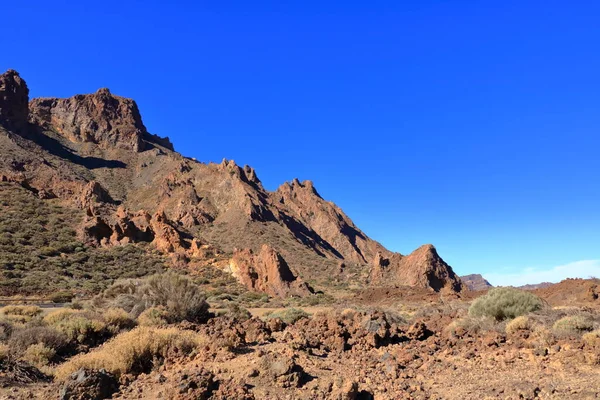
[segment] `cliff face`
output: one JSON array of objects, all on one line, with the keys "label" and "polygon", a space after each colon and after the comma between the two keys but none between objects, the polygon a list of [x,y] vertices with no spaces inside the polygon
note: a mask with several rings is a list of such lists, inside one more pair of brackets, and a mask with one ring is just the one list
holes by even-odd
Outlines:
[{"label": "cliff face", "polygon": [[126,243],[146,242],[163,252],[172,254],[185,263],[208,252],[202,250],[211,247],[210,254],[229,254],[242,247],[263,261],[263,244],[267,243],[299,278],[327,281],[342,263],[366,271],[377,254],[394,264],[393,282],[385,279],[388,270],[374,271],[372,282],[379,285],[403,283],[429,287],[460,289],[453,273],[433,249],[420,250],[408,256],[393,254],[361,231],[339,207],[323,199],[310,181],[285,183],[274,192],[266,191],[253,168],[247,166],[241,167],[231,160],[207,164],[186,158],[175,152],[169,140],[148,133],[134,100],[113,95],[108,89],[100,89],[95,94],[77,95],[67,99],[50,98],[29,100],[27,85],[15,71],[0,75],[0,133],[0,180],[25,187],[41,198],[58,198],[72,207],[85,210],[86,218],[77,229],[85,242],[98,246],[114,246]]}]

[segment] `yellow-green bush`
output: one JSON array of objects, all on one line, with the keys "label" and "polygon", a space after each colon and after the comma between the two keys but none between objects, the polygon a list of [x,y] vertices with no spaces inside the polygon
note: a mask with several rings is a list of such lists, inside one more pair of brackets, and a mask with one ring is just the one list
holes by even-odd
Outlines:
[{"label": "yellow-green bush", "polygon": [[507,334],[514,334],[520,331],[528,331],[531,327],[531,323],[528,317],[524,316],[520,316],[507,323],[505,330]]},{"label": "yellow-green bush", "polygon": [[469,315],[477,317],[480,316],[485,316],[493,318],[499,321],[507,319],[511,319],[540,309],[544,306],[544,302],[537,296],[529,292],[508,287],[491,288],[488,293],[476,299],[469,308]]},{"label": "yellow-green bush", "polygon": [[46,346],[42,343],[38,343],[32,345],[28,347],[22,357],[22,359],[37,367],[41,367],[49,364],[50,361],[54,358],[56,354],[55,350],[51,348]]},{"label": "yellow-green bush", "polygon": [[13,305],[11,306],[6,306],[1,309],[0,312],[5,315],[17,315],[29,317],[34,317],[38,315],[42,312],[41,308],[36,306],[18,305]]},{"label": "yellow-green bush", "polygon": [[0,309],[0,314],[2,314],[6,320],[17,323],[27,323],[35,317],[39,315],[42,311],[39,307],[35,306],[17,305],[11,306],[6,306]]},{"label": "yellow-green bush", "polygon": [[139,327],[115,337],[90,353],[77,355],[55,369],[55,377],[60,380],[64,380],[74,372],[81,368],[97,370],[104,369],[118,376],[125,374],[137,374],[149,371],[155,362],[171,353],[188,354],[207,342],[206,337],[196,332],[174,328],[159,328]]},{"label": "yellow-green bush", "polygon": [[553,326],[553,330],[559,333],[568,334],[579,334],[584,332],[588,332],[593,330],[594,326],[592,321],[585,317],[580,315],[576,315],[572,316],[567,316],[560,319],[555,322]]},{"label": "yellow-green bush", "polygon": [[102,313],[102,317],[110,333],[115,334],[119,332],[119,331],[131,329],[136,326],[136,321],[125,311],[121,309],[114,308],[110,308]]},{"label": "yellow-green bush", "polygon": [[106,325],[98,315],[95,319],[92,314],[86,311],[67,309],[62,309],[49,314],[44,318],[44,322],[51,326],[60,332],[64,333],[70,341],[80,343],[95,343],[102,340],[107,332]]},{"label": "yellow-green bush", "polygon": [[140,326],[159,327],[168,325],[167,316],[168,316],[167,312],[164,308],[160,307],[151,307],[142,312],[139,316],[137,320]]}]

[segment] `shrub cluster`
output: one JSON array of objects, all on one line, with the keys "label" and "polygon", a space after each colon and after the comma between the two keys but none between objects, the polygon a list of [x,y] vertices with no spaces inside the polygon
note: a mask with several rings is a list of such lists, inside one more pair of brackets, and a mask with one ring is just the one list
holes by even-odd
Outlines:
[{"label": "shrub cluster", "polygon": [[476,299],[469,308],[469,315],[477,317],[481,316],[494,318],[498,321],[515,318],[541,309],[544,305],[543,300],[529,292],[508,287],[492,288],[487,294]]},{"label": "shrub cluster", "polygon": [[[128,312],[134,317],[138,317],[143,314],[145,310],[156,308],[152,313],[153,317],[158,315],[168,323],[174,323],[186,320],[192,322],[204,322],[210,317],[209,306],[202,290],[187,277],[173,272],[169,272],[161,274],[154,275],[138,281],[134,280],[121,281],[108,288],[102,295],[102,300],[107,301],[113,307],[122,309]],[[144,315],[144,320],[152,314],[149,313]]]},{"label": "shrub cluster", "polygon": [[96,370],[103,369],[117,376],[124,374],[138,374],[150,371],[155,364],[172,352],[176,352],[186,354],[191,352],[203,344],[207,343],[207,339],[202,335],[192,331],[173,328],[161,328],[139,327],[119,335],[102,346],[86,354],[77,355],[57,368],[55,374],[57,379],[64,380],[74,372],[82,368]]},{"label": "shrub cluster", "polygon": [[592,331],[594,327],[593,321],[592,321],[584,316],[578,315],[572,316],[567,316],[560,319],[555,322],[552,329],[558,333],[567,334],[579,334]]}]

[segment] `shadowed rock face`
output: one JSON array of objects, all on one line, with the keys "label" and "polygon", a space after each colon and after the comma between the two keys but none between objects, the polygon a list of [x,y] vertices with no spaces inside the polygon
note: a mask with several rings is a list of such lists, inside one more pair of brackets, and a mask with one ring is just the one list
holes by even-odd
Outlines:
[{"label": "shadowed rock face", "polygon": [[234,253],[229,265],[229,272],[250,290],[260,292],[266,293],[272,296],[281,297],[310,295],[313,291],[308,284],[305,283],[292,272],[283,257],[268,245],[264,244],[259,253],[255,255],[250,249],[239,250]]},{"label": "shadowed rock face", "polygon": [[[311,181],[285,183],[274,192],[265,190],[253,167],[239,167],[232,160],[205,164],[173,152],[170,141],[148,134],[134,100],[112,95],[108,89],[100,89],[95,94],[77,95],[66,99],[48,98],[28,100],[27,86],[15,71],[10,71],[0,76],[0,132],[22,130],[25,134],[0,136],[0,180],[23,186],[43,199],[58,198],[70,207],[86,210],[87,216],[79,228],[79,234],[86,243],[99,246],[115,246],[133,242],[148,242],[161,251],[186,260],[205,255],[210,258],[210,265],[221,267],[230,261],[224,254],[243,248],[234,258],[241,266],[246,285],[254,290],[266,291],[278,296],[310,292],[298,277],[328,282],[333,274],[344,279],[362,279],[363,272],[375,258],[371,282],[377,286],[412,285],[442,289],[461,290],[451,269],[431,247],[407,256],[390,252],[359,229],[340,208],[320,196]],[[340,262],[352,272],[339,273]],[[269,244],[271,251],[264,250],[264,243]]]},{"label": "shadowed rock face", "polygon": [[434,246],[428,244],[419,248],[407,256],[403,256],[397,253],[393,253],[387,257],[378,253],[374,259],[371,274],[371,283],[382,286],[407,286],[431,288],[437,291],[453,291],[458,292],[464,289],[461,281],[451,268],[438,254]]},{"label": "shadowed rock face", "polygon": [[5,73],[0,75],[0,123],[10,130],[19,131],[27,127],[27,123],[29,110],[28,106],[29,98],[29,91],[25,82],[15,70],[9,70]]}]

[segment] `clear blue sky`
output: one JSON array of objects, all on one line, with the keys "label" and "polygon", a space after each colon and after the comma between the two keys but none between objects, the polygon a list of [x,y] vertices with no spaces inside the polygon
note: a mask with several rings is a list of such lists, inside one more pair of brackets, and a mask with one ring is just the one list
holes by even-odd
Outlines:
[{"label": "clear blue sky", "polygon": [[600,1],[459,1],[281,2],[204,2],[110,1],[99,2],[49,1],[6,2],[3,7],[0,69],[15,68],[28,81],[32,96],[70,96],[108,86],[116,94],[137,99],[149,131],[172,139],[178,151],[205,161],[220,161],[223,157],[254,166],[268,190],[294,177],[313,180],[322,196],[339,204],[366,233],[393,250],[407,253],[424,243],[432,243],[458,273],[484,272],[499,282],[523,269],[544,270],[582,260],[588,264],[579,274],[600,273],[600,232]]}]

